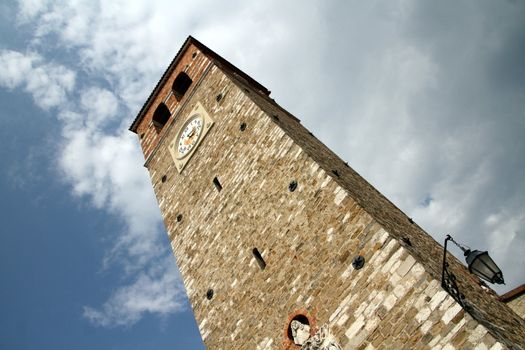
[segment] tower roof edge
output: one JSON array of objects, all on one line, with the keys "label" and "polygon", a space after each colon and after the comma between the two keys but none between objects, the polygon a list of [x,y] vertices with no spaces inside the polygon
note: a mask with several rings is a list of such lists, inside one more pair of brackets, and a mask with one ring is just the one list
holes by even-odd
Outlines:
[{"label": "tower roof edge", "polygon": [[193,36],[189,35],[159,80],[143,105],[129,128],[129,130],[136,133],[137,127],[156,96],[177,65],[184,53],[188,48],[192,44],[199,48],[199,50],[212,59],[214,63],[220,66],[220,68],[228,70],[233,72],[244,78],[252,87],[260,91],[265,95],[269,95],[270,91],[265,87],[238,68],[196,39]]}]

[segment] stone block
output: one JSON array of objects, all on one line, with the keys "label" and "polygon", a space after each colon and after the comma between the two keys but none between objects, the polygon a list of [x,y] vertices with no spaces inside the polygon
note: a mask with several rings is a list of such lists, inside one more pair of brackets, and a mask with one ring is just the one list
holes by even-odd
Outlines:
[{"label": "stone block", "polygon": [[345,336],[351,340],[364,326],[365,324],[365,320],[364,318],[361,314],[350,326],[346,332],[345,331]]},{"label": "stone block", "polygon": [[415,318],[419,324],[420,323],[426,321],[428,317],[429,317],[431,313],[431,309],[428,307],[423,307],[423,308],[419,310],[420,311],[416,314]]},{"label": "stone block", "polygon": [[471,344],[476,344],[487,332],[486,328],[480,324],[471,332],[468,338],[468,342],[473,343]]},{"label": "stone block", "polygon": [[444,324],[448,324],[462,309],[462,307],[458,304],[456,303],[446,311],[441,319]]},{"label": "stone block", "polygon": [[434,294],[434,295],[431,299],[429,305],[429,306],[431,310],[435,310],[448,295],[447,291],[441,290]]},{"label": "stone block", "polygon": [[405,276],[415,263],[416,262],[414,258],[413,257],[409,255],[401,264],[397,269],[395,272],[397,274],[401,277]]},{"label": "stone block", "polygon": [[383,305],[387,311],[389,311],[393,308],[396,303],[398,299],[394,294],[391,294],[387,296],[383,302]]}]

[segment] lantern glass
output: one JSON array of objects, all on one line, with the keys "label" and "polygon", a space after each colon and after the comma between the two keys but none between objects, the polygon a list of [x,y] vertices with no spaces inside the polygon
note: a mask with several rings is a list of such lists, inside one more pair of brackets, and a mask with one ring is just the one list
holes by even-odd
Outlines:
[{"label": "lantern glass", "polygon": [[498,266],[494,262],[490,257],[487,251],[483,252],[476,250],[472,251],[468,250],[469,251],[465,252],[466,260],[470,272],[487,281],[491,283],[503,284],[504,282],[502,273]]}]

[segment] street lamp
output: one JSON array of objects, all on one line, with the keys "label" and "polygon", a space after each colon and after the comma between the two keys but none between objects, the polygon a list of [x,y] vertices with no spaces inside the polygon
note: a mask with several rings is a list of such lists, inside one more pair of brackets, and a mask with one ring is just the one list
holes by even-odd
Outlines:
[{"label": "street lamp", "polygon": [[442,280],[442,286],[458,303],[464,307],[464,295],[460,292],[456,282],[456,276],[448,269],[449,265],[446,261],[447,251],[447,245],[448,241],[451,241],[463,251],[468,267],[470,273],[472,273],[485,280],[491,283],[504,284],[503,273],[490,257],[487,251],[483,252],[476,250],[472,250],[463,246],[458,243],[448,234],[445,239],[444,248]]}]

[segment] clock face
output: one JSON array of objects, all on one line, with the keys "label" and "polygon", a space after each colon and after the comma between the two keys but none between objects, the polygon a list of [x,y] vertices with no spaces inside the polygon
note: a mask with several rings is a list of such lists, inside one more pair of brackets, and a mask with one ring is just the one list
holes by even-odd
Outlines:
[{"label": "clock face", "polygon": [[186,165],[193,156],[214,123],[200,102],[197,102],[192,111],[190,112],[176,135],[169,144],[168,148],[177,169],[180,174]]},{"label": "clock face", "polygon": [[202,133],[204,122],[202,116],[198,114],[191,116],[184,126],[181,131],[178,138],[177,147],[178,158],[181,159],[188,155],[197,143]]}]

